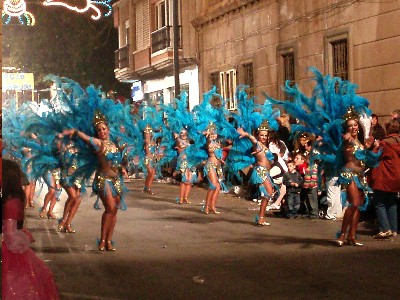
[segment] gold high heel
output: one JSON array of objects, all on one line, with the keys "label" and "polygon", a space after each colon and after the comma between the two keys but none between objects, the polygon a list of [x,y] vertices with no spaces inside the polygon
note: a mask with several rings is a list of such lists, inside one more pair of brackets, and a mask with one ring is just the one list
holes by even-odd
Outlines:
[{"label": "gold high heel", "polygon": [[187,204],[191,204],[191,202],[187,200],[189,199],[186,197],[184,198],[183,199],[183,203]]},{"label": "gold high heel", "polygon": [[215,214],[220,214],[220,211],[217,211],[216,208],[213,208],[209,211]]},{"label": "gold high heel", "polygon": [[342,247],[344,244],[345,235],[343,234],[341,234],[338,239],[337,241],[336,239],[336,244],[340,247]]},{"label": "gold high heel", "polygon": [[105,249],[105,240],[101,240],[99,244],[98,249],[100,251],[104,251]]},{"label": "gold high heel", "polygon": [[256,216],[255,221],[255,225],[258,226],[270,226],[270,223],[264,221],[262,220],[266,217],[262,217]]},{"label": "gold high heel", "polygon": [[116,251],[116,250],[113,246],[112,242],[111,241],[107,241],[106,244],[106,251]]},{"label": "gold high heel", "polygon": [[73,229],[72,229],[70,224],[68,225],[66,225],[66,227],[64,229],[66,233],[74,233],[77,231]]},{"label": "gold high heel", "polygon": [[46,217],[47,211],[46,210],[42,210],[39,215],[40,218],[43,219]]},{"label": "gold high heel", "polygon": [[55,214],[51,213],[47,213],[47,218],[50,219],[57,219],[57,216]]},{"label": "gold high heel", "polygon": [[65,228],[62,222],[57,226],[58,231],[62,232],[65,231]]},{"label": "gold high heel", "polygon": [[350,246],[361,247],[363,246],[363,244],[357,241],[356,241],[354,237],[347,237],[347,241]]}]

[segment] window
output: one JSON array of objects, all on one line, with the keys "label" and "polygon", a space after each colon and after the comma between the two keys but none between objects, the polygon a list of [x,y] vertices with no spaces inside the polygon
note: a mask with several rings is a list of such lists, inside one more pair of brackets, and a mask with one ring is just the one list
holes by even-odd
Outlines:
[{"label": "window", "polygon": [[283,63],[283,77],[285,84],[288,80],[290,81],[290,85],[293,85],[295,80],[294,60],[294,54],[293,52],[289,52],[282,55]]},{"label": "window", "polygon": [[296,75],[295,54],[295,50],[294,46],[287,46],[277,51],[278,53],[278,89],[277,93],[279,98],[283,99],[292,100],[292,99],[288,94],[287,96],[283,88],[288,80],[290,85],[295,85]]},{"label": "window", "polygon": [[159,105],[158,104],[160,103],[164,103],[163,96],[163,90],[157,90],[159,91],[150,92],[149,95],[148,101],[149,105],[155,106],[157,109]]},{"label": "window", "polygon": [[129,45],[130,32],[129,27],[129,20],[125,22],[125,45]]},{"label": "window", "polygon": [[166,0],[156,3],[155,8],[155,29],[157,30],[162,28],[168,25],[170,25],[169,18],[170,13],[169,10],[169,0]]},{"label": "window", "polygon": [[347,39],[343,39],[335,41],[334,41],[329,44],[331,44],[332,52],[332,75],[335,77],[339,77],[344,80],[348,80],[349,79],[348,72],[348,46]]},{"label": "window", "polygon": [[249,97],[255,96],[254,95],[254,78],[253,67],[253,63],[246,63],[241,66],[243,66],[244,78],[244,85],[248,86],[247,90],[246,91]]},{"label": "window", "polygon": [[339,77],[343,80],[351,80],[351,53],[350,51],[351,47],[350,43],[349,34],[350,33],[341,31],[341,32],[334,31],[329,34],[330,35],[325,37],[325,69],[327,73],[335,77]]},{"label": "window", "polygon": [[217,92],[221,91],[220,90],[220,79],[219,81],[220,77],[219,72],[214,72],[210,74],[210,86],[211,84],[210,89],[212,85],[217,87]]},{"label": "window", "polygon": [[220,72],[220,79],[221,95],[226,102],[226,108],[229,110],[235,110],[237,107],[236,92],[235,94],[237,82],[236,81],[236,70],[232,69],[224,72]]}]

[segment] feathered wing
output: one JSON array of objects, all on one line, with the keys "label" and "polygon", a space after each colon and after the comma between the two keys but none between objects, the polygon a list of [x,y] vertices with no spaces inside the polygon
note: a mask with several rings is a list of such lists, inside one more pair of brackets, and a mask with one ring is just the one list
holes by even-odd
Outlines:
[{"label": "feathered wing", "polygon": [[311,158],[320,160],[324,163],[326,168],[331,169],[338,165],[336,155],[340,156],[340,147],[342,140],[343,129],[342,125],[344,121],[343,117],[351,106],[358,113],[370,114],[372,112],[368,108],[368,100],[356,94],[357,85],[336,77],[332,77],[328,75],[324,76],[315,68],[311,66],[310,71],[314,74],[313,78],[315,85],[312,95],[308,97],[301,92],[297,85],[291,86],[289,81],[286,82],[284,90],[293,100],[282,101],[276,100],[266,95],[271,103],[278,105],[295,118],[299,120],[300,124],[292,126],[292,131],[299,133],[302,132],[308,132],[313,134],[318,137],[318,141],[315,146],[314,157]]}]

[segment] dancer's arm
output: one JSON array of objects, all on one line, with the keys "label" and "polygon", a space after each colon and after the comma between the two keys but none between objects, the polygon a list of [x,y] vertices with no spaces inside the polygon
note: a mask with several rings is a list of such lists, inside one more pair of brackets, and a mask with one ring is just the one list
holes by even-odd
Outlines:
[{"label": "dancer's arm", "polygon": [[87,135],[84,133],[76,129],[66,129],[60,134],[63,136],[69,136],[70,138],[77,137],[84,141],[84,142],[90,146],[93,146],[99,148],[101,145],[101,140],[92,137]]}]

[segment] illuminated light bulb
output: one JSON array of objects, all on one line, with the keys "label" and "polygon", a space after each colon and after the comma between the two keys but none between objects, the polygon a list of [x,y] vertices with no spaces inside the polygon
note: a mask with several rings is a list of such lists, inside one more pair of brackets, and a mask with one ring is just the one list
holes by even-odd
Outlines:
[{"label": "illuminated light bulb", "polygon": [[44,6],[60,6],[79,13],[83,13],[87,12],[92,9],[93,11],[91,17],[92,19],[97,20],[102,16],[100,9],[96,6],[96,4],[104,6],[108,8],[108,12],[104,15],[106,17],[112,14],[112,8],[110,4],[111,0],[94,1],[92,0],[84,0],[82,1],[86,1],[86,6],[82,8],[76,7],[78,6],[73,6],[61,1],[45,0],[43,3]]}]

